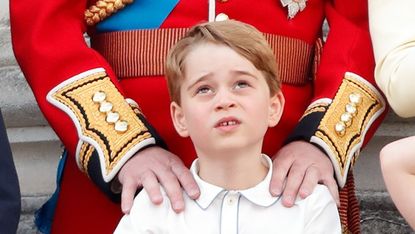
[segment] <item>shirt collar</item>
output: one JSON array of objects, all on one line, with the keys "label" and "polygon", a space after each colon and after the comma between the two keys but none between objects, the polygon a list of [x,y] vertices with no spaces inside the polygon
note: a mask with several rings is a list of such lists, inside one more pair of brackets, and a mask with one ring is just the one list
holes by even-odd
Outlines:
[{"label": "shirt collar", "polygon": [[[242,190],[234,191],[239,193],[249,201],[259,206],[267,207],[270,206],[280,199],[277,197],[273,197],[269,191],[269,187],[272,174],[272,160],[268,156],[263,154],[262,156],[263,162],[268,168],[268,172],[265,178],[259,183],[255,186],[246,190]],[[198,205],[203,209],[207,209],[217,196],[219,196],[223,191],[228,192],[224,188],[211,184],[201,179],[198,174],[199,169],[198,160],[197,158],[192,164],[190,170],[194,177],[196,182],[198,185],[200,190],[200,194],[199,198],[195,200]]]},{"label": "shirt collar", "polygon": [[196,182],[198,185],[200,190],[200,194],[199,198],[195,200],[198,205],[203,209],[207,209],[209,206],[219,194],[223,191],[225,191],[226,190],[220,187],[209,183],[203,180],[198,176],[199,168],[198,159],[196,159],[192,164],[190,170],[194,177]]}]

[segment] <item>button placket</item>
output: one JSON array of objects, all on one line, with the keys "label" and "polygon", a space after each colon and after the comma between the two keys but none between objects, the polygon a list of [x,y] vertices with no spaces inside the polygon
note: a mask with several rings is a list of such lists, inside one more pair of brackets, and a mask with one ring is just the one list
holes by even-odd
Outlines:
[{"label": "button placket", "polygon": [[222,208],[221,221],[221,233],[228,233],[232,234],[234,233],[238,233],[237,228],[238,230],[238,213],[239,199],[240,195],[238,192],[230,191],[224,197]]}]

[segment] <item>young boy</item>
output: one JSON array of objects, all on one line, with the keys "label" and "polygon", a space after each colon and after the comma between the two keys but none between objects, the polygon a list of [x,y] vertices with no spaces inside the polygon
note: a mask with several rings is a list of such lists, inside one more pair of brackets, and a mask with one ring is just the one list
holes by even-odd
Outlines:
[{"label": "young boy", "polygon": [[298,199],[292,208],[283,207],[278,197],[273,197],[269,192],[272,162],[268,156],[261,154],[263,138],[268,128],[277,125],[282,113],[284,102],[277,73],[275,56],[261,33],[251,26],[237,21],[226,21],[201,24],[191,29],[186,36],[173,47],[167,59],[166,73],[171,99],[171,115],[175,128],[180,136],[192,139],[198,158],[192,163],[191,170],[201,190],[201,196],[196,200],[192,200],[184,192],[185,202],[185,211],[178,214],[171,209],[167,195],[162,190],[163,200],[160,205],[153,205],[145,191],[140,192],[136,198],[130,214],[124,216],[114,233],[277,233],[341,233],[340,222],[336,205],[327,188],[319,184],[311,195],[303,200]]}]

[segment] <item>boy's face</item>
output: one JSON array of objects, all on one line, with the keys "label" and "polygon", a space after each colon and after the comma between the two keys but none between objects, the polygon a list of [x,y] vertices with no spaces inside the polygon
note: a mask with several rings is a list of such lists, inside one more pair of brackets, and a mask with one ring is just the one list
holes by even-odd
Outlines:
[{"label": "boy's face", "polygon": [[183,137],[190,136],[197,151],[212,152],[216,150],[239,149],[252,145],[262,146],[262,140],[267,128],[275,126],[280,119],[284,103],[283,93],[278,92],[271,97],[268,85],[262,73],[248,60],[227,46],[210,43],[195,46],[185,59],[185,78],[180,89],[181,99],[181,106],[173,102],[171,106],[172,118],[177,132]]}]

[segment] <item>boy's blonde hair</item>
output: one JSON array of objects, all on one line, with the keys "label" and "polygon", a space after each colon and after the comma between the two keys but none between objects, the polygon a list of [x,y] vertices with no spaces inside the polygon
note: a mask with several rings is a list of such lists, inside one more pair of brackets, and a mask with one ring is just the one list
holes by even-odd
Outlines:
[{"label": "boy's blonde hair", "polygon": [[180,104],[180,89],[185,76],[185,58],[192,49],[202,43],[208,43],[221,44],[229,47],[242,56],[249,60],[257,69],[263,73],[269,88],[271,96],[275,94],[280,88],[280,80],[277,74],[277,67],[275,55],[266,40],[262,33],[252,26],[235,20],[225,20],[227,21],[212,22],[200,24],[193,27],[188,31],[185,37],[178,41],[174,47],[170,51],[167,57],[166,66],[166,74],[169,92],[172,101]]}]

